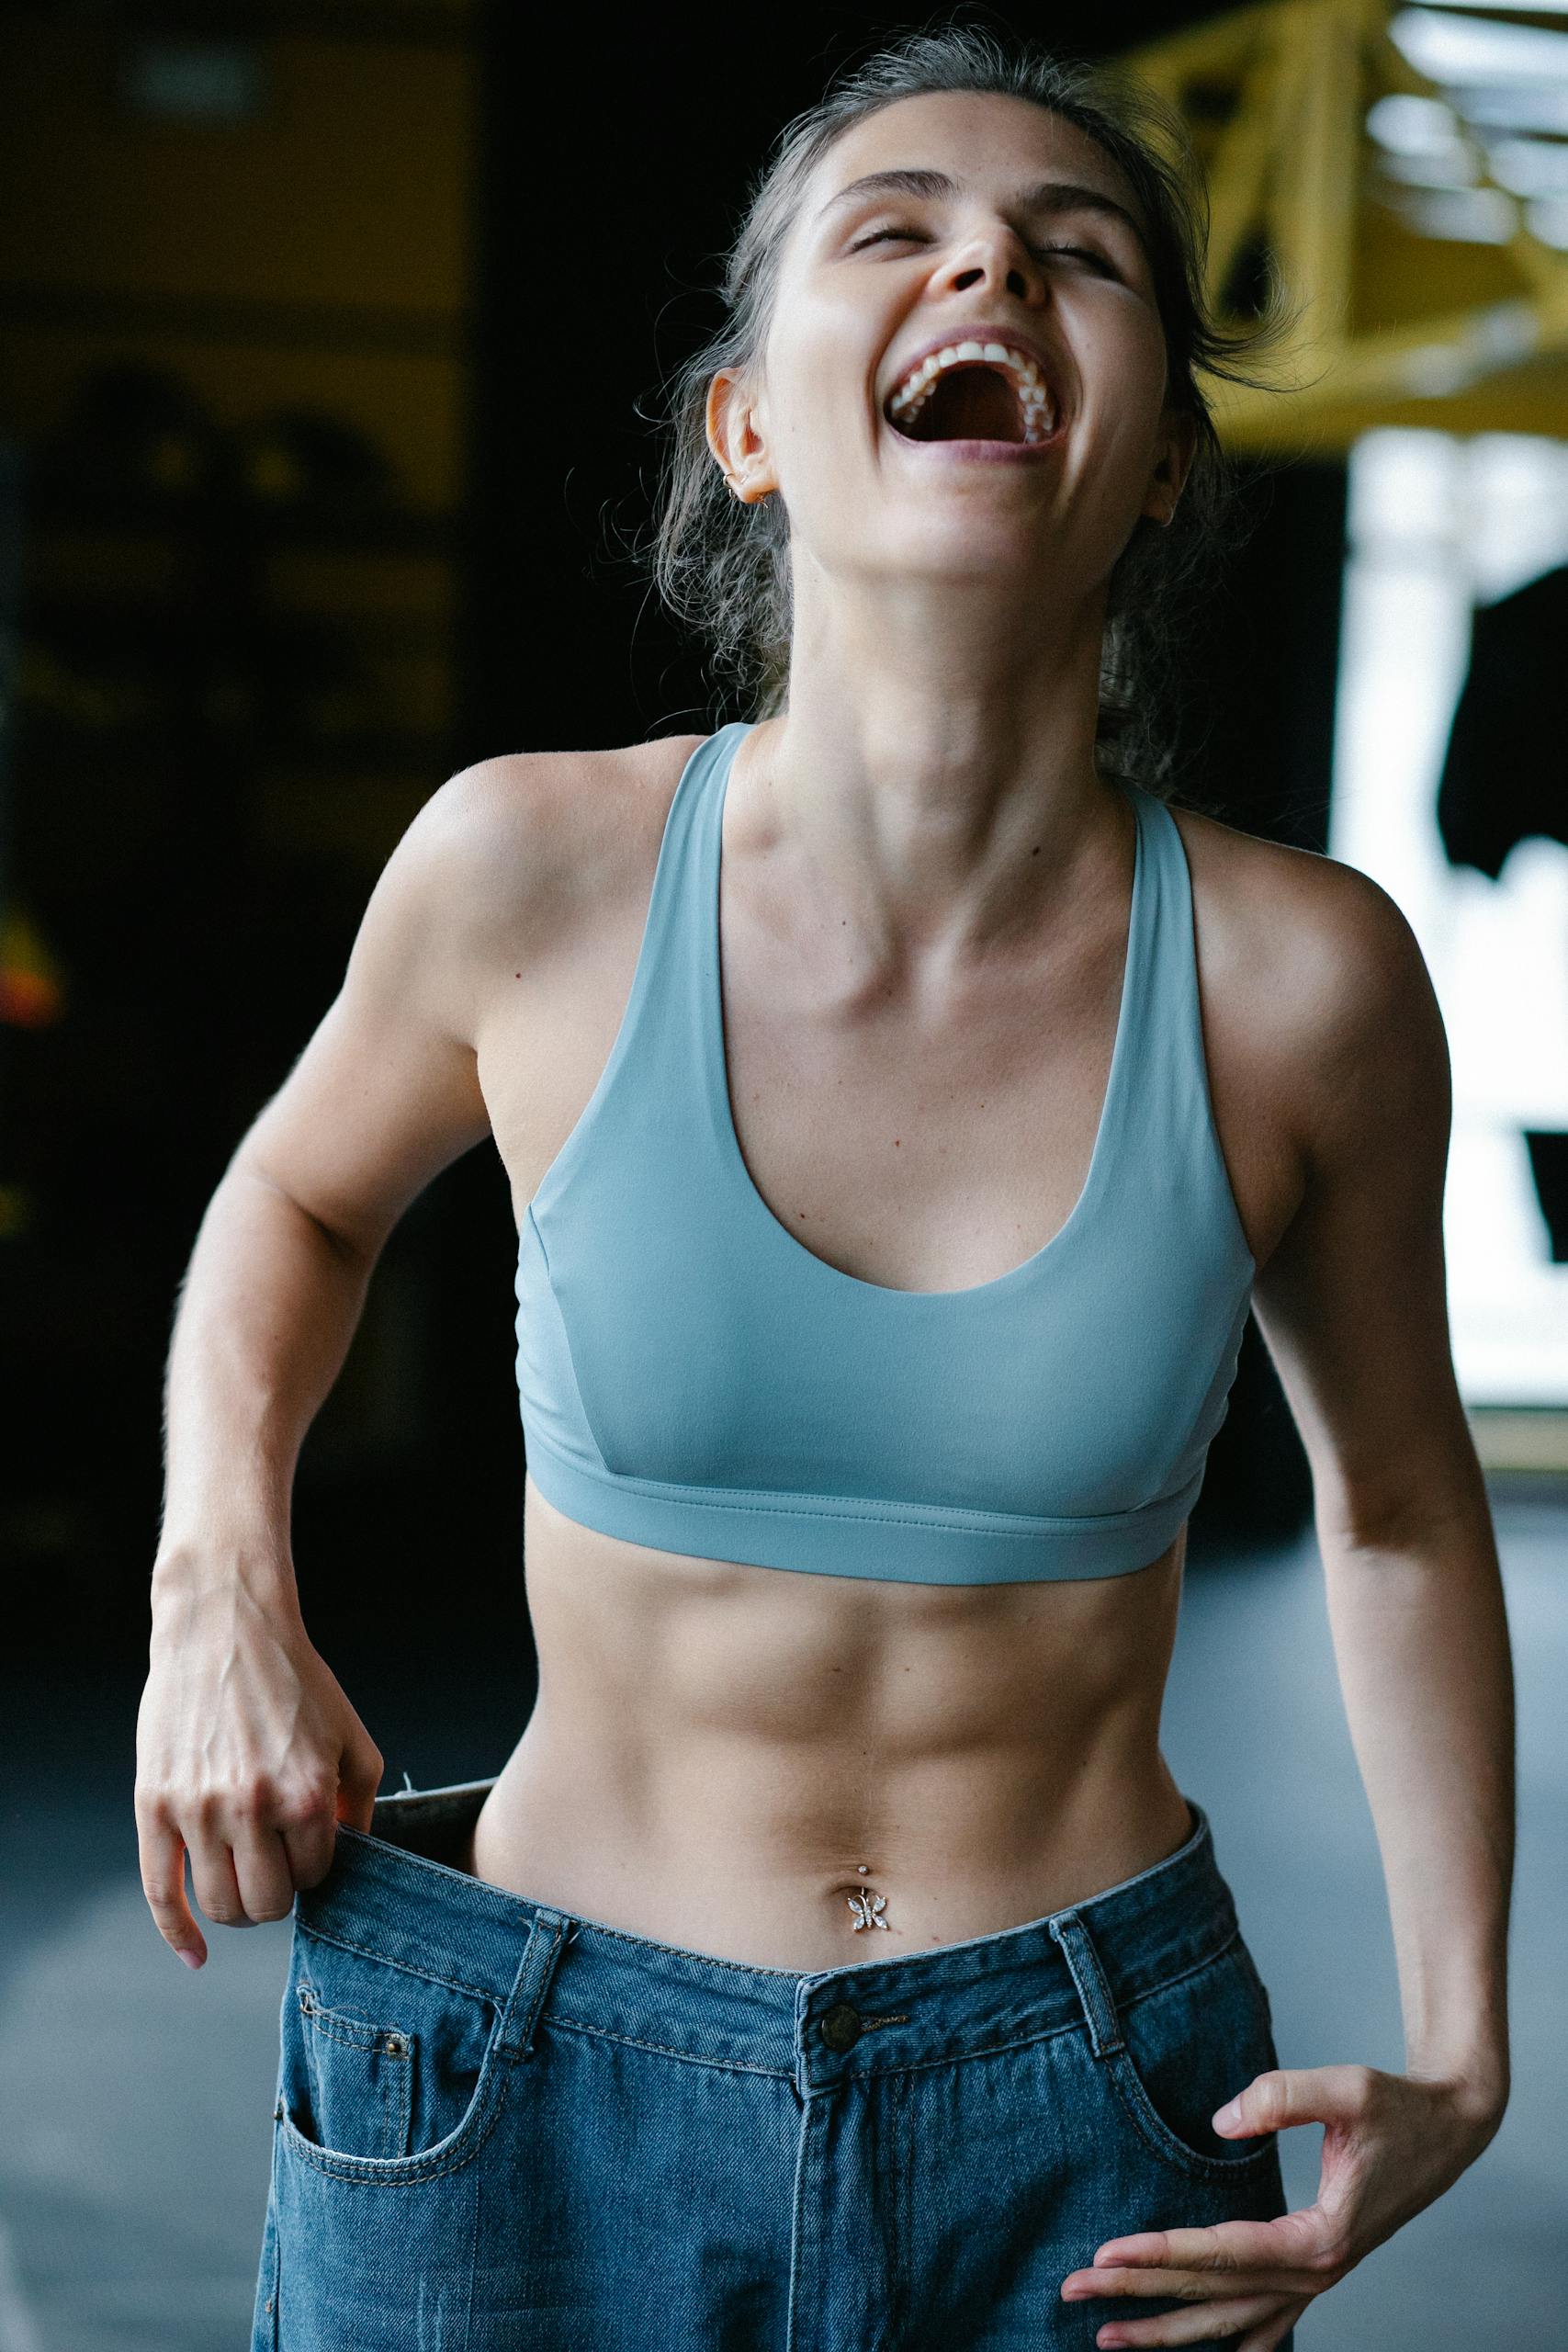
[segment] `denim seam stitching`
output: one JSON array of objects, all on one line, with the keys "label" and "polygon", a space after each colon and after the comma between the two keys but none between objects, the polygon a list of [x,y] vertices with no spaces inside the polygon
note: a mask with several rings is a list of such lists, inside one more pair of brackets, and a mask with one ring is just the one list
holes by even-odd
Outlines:
[{"label": "denim seam stitching", "polygon": [[[1203,2168],[1223,2177],[1252,2163],[1266,2159],[1277,2147],[1278,2133],[1263,2134],[1258,2145],[1226,2157],[1190,2148],[1158,2114],[1142,2080],[1134,2054],[1123,2039],[1110,2055],[1122,2054],[1158,2129],[1157,2137],[1148,2120],[1127,2092],[1114,2065],[1106,2067],[1118,2101],[1146,2145],[1166,2162]],[[1241,1939],[1240,1922],[1219,1948],[1169,1977],[1116,2004],[1118,2017],[1147,1999],[1191,1977],[1232,1951]]]},{"label": "denim seam stitching", "polygon": [[[492,2070],[488,2098],[488,2111],[448,2161],[430,2169],[422,2169],[424,2160],[418,2155],[400,2159],[369,2159],[321,2150],[305,2137],[286,2109],[278,2120],[283,2129],[283,2145],[310,2168],[341,2179],[393,2187],[407,2183],[422,2183],[450,2176],[471,2162],[494,2128],[504,2105],[512,2079],[512,2070],[497,2065]],[[379,2172],[372,2168],[378,2163],[391,2165],[390,2171]]]},{"label": "denim seam stitching", "polygon": [[636,2048],[721,2071],[755,2075],[780,2081],[791,2080],[793,2069],[779,2069],[750,2064],[745,2062],[706,2057],[701,2053],[658,2043],[640,2037],[615,2032],[612,2029],[595,2026],[557,2012],[548,2018],[549,2029],[564,2028],[615,2041],[618,2045]]},{"label": "denim seam stitching", "polygon": [[[380,2088],[380,2106],[387,2144],[380,2152],[383,2156],[398,2156],[406,2147],[412,2114],[412,2064],[403,2064],[395,2075],[386,2075]],[[367,2055],[381,2045],[387,2032],[401,2034],[410,2060],[418,2038],[401,2027],[389,2029],[365,2025],[351,2018],[340,2019],[372,2038],[368,2040],[353,2038],[320,2022],[325,2017],[336,2018],[336,2013],[324,2010],[317,2004],[300,2013],[314,2033],[357,2055]],[[307,2042],[306,2054],[318,2100],[321,2097],[321,2083],[315,2054]]]},{"label": "denim seam stitching", "polygon": [[[471,1891],[477,1889],[502,1899],[498,1910],[487,1905],[486,1916],[509,1928],[527,1923],[528,1914],[506,1896],[506,1891],[468,1872],[376,1832],[359,1832],[347,1824],[339,1823],[338,1831],[374,1849],[379,1846],[422,1871],[434,1871],[456,1881]],[[389,1791],[387,1797],[396,1797],[407,1792]],[[387,1800],[378,1797],[375,1803],[380,1804]]]},{"label": "denim seam stitching", "polygon": [[1123,1998],[1111,1995],[1118,2015],[1179,1984],[1211,1965],[1232,1951],[1240,1939],[1241,1930],[1238,1923],[1222,1945],[1176,1973]]},{"label": "denim seam stitching", "polygon": [[[362,2021],[314,2004],[310,2010],[300,2012],[321,2036],[334,2041],[344,2047],[361,2052],[372,2051],[384,2042],[389,2034],[395,2034],[406,2041],[413,2040],[412,2030],[400,2025],[389,2026]],[[350,2028],[349,2031],[341,2030],[344,2026]]]},{"label": "denim seam stitching", "polygon": [[299,1933],[338,1949],[355,1952],[399,1970],[421,1982],[436,1983],[485,2001],[499,2011],[502,1997],[490,1989],[477,1986],[432,1970],[419,1969],[379,1950],[340,1936],[330,1935],[298,1919],[296,1924]]},{"label": "denim seam stitching", "polygon": [[939,2053],[931,2057],[861,2069],[847,2069],[848,2079],[866,2081],[924,2071],[940,2066],[964,2064],[974,2059],[1005,2054],[1011,2051],[1034,2048],[1077,2029],[1082,2018],[1070,2019],[1061,2025],[998,2043],[984,2044],[954,2052]]},{"label": "denim seam stitching", "polygon": [[1258,2145],[1229,2156],[1220,2156],[1191,2148],[1159,2115],[1147,2093],[1125,2043],[1111,2054],[1124,2057],[1143,2098],[1148,2102],[1147,2116],[1126,2090],[1114,2065],[1107,2067],[1114,2095],[1144,2143],[1165,2162],[1224,2177],[1267,2159],[1276,2149],[1275,2134],[1265,2135]]},{"label": "denim seam stitching", "polygon": [[800,1972],[738,1962],[718,1956],[694,1953],[685,1949],[615,1928],[602,1922],[578,1917],[578,1925],[590,1928],[594,1937],[604,1937],[645,1950],[651,1946],[656,1951],[673,1953],[684,1962],[700,1960],[704,1970],[723,1970],[734,1974],[794,1981],[803,1973],[830,1974],[838,1972]]},{"label": "denim seam stitching", "polygon": [[[846,2070],[847,2078],[863,2080],[923,2070],[929,2067],[964,2063],[970,2058],[1000,2054],[1013,2049],[1025,2048],[1077,2030],[1082,2018],[1071,2018],[1059,2025],[998,2043],[986,2044],[958,2052],[939,2053],[930,2058],[898,2062],[885,2066]],[[792,2080],[793,2069],[777,2069],[749,2065],[744,2062],[722,2060],[615,2031],[558,2013],[550,2018],[550,2026],[570,2029],[629,2046],[723,2071],[757,2075],[778,2080]]]},{"label": "denim seam stitching", "polygon": [[503,2035],[501,2043],[502,2052],[513,2064],[531,2056],[542,2010],[567,1937],[570,1922],[568,1915],[552,1914],[547,1927],[548,1947],[536,1962],[533,1945],[540,1931],[541,1917],[536,1917],[530,1930],[525,1963],[532,1970],[533,1982],[525,2016],[517,2021],[514,2040]]},{"label": "denim seam stitching", "polygon": [[[438,1983],[499,2007],[501,1998],[493,1991],[434,1971],[418,1969],[376,1948],[327,1933],[298,1917],[295,1923],[299,1934],[342,1950],[357,1952],[424,1982]],[[1130,2008],[1196,1973],[1227,1953],[1240,1939],[1239,1922],[1219,1947],[1173,1974],[1118,2002],[1119,2008]],[[772,1969],[702,1955],[705,1968],[724,1970],[731,1973],[765,1978],[796,1978],[800,1972]],[[606,2037],[679,2056],[691,2055],[656,2043],[638,2041],[577,2020],[560,2018],[553,2013],[551,2022],[570,2022],[585,2031],[606,2033]],[[650,1940],[592,1921],[593,1932],[631,1945],[645,1945]],[[1083,2023],[1081,2016],[1041,2037],[1025,2037],[1029,2040],[1046,2038]],[[679,1948],[659,1945],[657,1949],[674,1951]],[[773,2069],[741,2069],[772,2074]]]}]

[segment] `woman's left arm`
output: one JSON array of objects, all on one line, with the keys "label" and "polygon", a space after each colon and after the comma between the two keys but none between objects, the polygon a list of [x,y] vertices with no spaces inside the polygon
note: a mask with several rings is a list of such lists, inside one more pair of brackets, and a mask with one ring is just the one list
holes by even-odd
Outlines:
[{"label": "woman's left arm", "polygon": [[1451,1101],[1446,1039],[1428,973],[1405,918],[1380,888],[1349,867],[1315,860],[1316,876],[1302,875],[1289,981],[1296,1132],[1305,1177],[1300,1208],[1254,1284],[1254,1308],[1305,1442],[1338,1677],[1386,1876],[1404,2026],[1405,2072],[1393,2075],[1355,2060],[1261,2075],[1213,2122],[1232,2138],[1316,2120],[1325,2125],[1315,2203],[1267,2223],[1239,2222],[1108,2240],[1063,2292],[1181,2298],[1198,2307],[1139,2321],[1132,2310],[1108,2312],[1099,2344],[1168,2345],[1234,2335],[1240,2352],[1271,2352],[1308,2303],[1454,2182],[1495,2134],[1509,2094],[1506,1948],[1514,1842],[1514,1701],[1508,1625],[1485,1488],[1453,1373],[1441,1226]]}]

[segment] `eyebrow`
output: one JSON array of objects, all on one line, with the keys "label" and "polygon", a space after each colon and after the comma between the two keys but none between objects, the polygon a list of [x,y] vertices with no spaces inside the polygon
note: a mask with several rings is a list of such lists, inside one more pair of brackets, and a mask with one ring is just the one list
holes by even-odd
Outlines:
[{"label": "eyebrow", "polygon": [[[1016,209],[1040,216],[1090,212],[1120,220],[1145,245],[1144,231],[1128,209],[1100,189],[1076,183],[1050,179],[1021,191],[1014,200]],[[889,168],[859,177],[823,204],[818,218],[852,201],[863,201],[875,196],[933,199],[957,195],[958,184],[946,173],[925,167]]]}]

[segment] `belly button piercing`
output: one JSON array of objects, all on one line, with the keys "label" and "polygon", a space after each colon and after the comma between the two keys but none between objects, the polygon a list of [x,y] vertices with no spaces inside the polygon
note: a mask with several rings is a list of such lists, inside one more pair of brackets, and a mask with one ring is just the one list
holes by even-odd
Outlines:
[{"label": "belly button piercing", "polygon": [[866,1928],[880,1928],[890,1932],[887,1922],[882,1915],[886,1908],[886,1896],[867,1890],[848,1894],[846,1898],[854,1915],[854,1932]]}]

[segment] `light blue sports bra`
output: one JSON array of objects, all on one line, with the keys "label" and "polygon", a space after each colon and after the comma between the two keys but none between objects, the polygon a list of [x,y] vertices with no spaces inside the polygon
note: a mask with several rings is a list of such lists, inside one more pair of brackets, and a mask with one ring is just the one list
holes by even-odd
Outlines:
[{"label": "light blue sports bra", "polygon": [[864,1282],[816,1257],[776,1218],[750,1178],[731,1119],[723,1034],[718,921],[721,823],[728,775],[746,721],[711,735],[688,760],[669,808],[629,1000],[607,1065],[523,1219],[517,1273],[517,1373],[528,1469],[545,1499],[586,1527],[675,1554],[849,1577],[947,1585],[1104,1577],[1147,1566],[1174,1540],[1201,1490],[1208,1448],[1226,1411],[1255,1272],[1213,1122],[1200,1019],[1190,875],[1177,822],[1161,800],[1129,785],[1137,830],[1128,952],[1109,1085],[1086,1185],[1065,1227],[1032,1258],[999,1278],[953,1292],[909,1292]]}]

